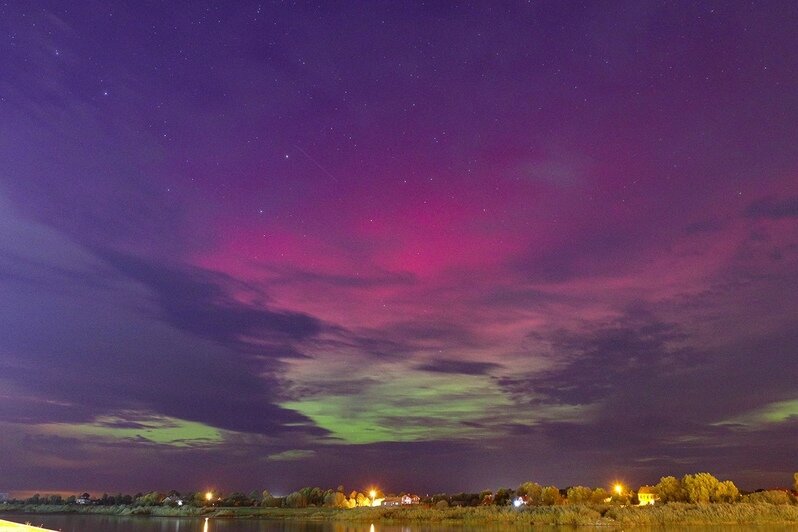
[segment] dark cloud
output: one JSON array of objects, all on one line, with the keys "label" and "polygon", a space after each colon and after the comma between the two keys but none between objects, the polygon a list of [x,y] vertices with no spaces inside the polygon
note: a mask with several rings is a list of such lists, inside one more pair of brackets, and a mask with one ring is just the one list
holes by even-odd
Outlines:
[{"label": "dark cloud", "polygon": [[[744,439],[734,433],[735,425],[716,425],[734,416],[757,410],[775,401],[794,398],[793,381],[798,377],[789,346],[798,339],[793,331],[768,338],[710,348],[696,348],[700,343],[683,325],[661,320],[643,309],[637,307],[632,313],[598,327],[554,334],[548,337],[560,363],[557,368],[528,377],[504,377],[498,382],[531,408],[553,404],[588,405],[588,412],[578,421],[543,421],[536,425],[515,427],[510,433],[521,435],[541,434],[572,454],[589,454],[598,449],[611,449],[635,463],[624,467],[641,475],[662,473],[662,464],[648,459],[653,456],[668,455],[663,460],[674,474],[686,473],[710,463],[729,477],[736,472],[734,464],[758,462],[761,467],[777,467],[776,463],[787,459],[787,446],[770,445],[773,431],[797,437],[795,423],[776,423],[747,432]],[[748,446],[759,448],[769,455],[769,466],[746,455]],[[719,460],[716,454],[721,447],[726,458]],[[704,300],[704,309],[712,305]]]},{"label": "dark cloud", "polygon": [[782,198],[771,197],[759,200],[750,204],[746,210],[746,215],[751,218],[766,218],[770,219],[793,218],[798,217],[798,197]]},{"label": "dark cloud", "polygon": [[609,397],[627,396],[625,390],[631,387],[638,389],[664,378],[675,370],[685,371],[700,362],[700,354],[690,349],[676,347],[685,340],[685,335],[676,325],[634,316],[627,316],[612,325],[588,331],[578,332],[558,331],[549,337],[553,349],[557,352],[561,367],[538,378],[535,384],[535,389],[558,401],[577,404],[589,403]]},{"label": "dark cloud", "polygon": [[438,359],[416,366],[418,370],[440,373],[460,374],[471,375],[483,375],[487,374],[492,370],[503,367],[500,364],[487,362],[481,362],[465,361],[446,359]]},{"label": "dark cloud", "polygon": [[[302,313],[275,311],[243,304],[235,300],[227,290],[242,287],[226,276],[191,268],[178,269],[109,250],[103,249],[95,252],[122,274],[144,284],[153,291],[161,308],[163,318],[173,326],[199,336],[209,338],[227,346],[246,346],[263,354],[282,357],[302,355],[289,346],[289,342],[302,340],[313,336],[321,331],[321,323],[312,317]],[[256,346],[252,346],[248,338],[260,341]]]},{"label": "dark cloud", "polygon": [[[227,291],[224,278],[193,269],[160,268],[134,257],[105,250],[93,254],[41,226],[6,216],[8,226],[36,241],[48,241],[48,248],[28,248],[0,239],[0,257],[7,257],[6,268],[21,275],[10,275],[0,288],[4,304],[0,309],[4,332],[0,341],[0,391],[7,390],[8,397],[0,403],[0,421],[21,423],[84,422],[123,410],[142,410],[208,424],[219,428],[265,434],[325,434],[323,430],[314,428],[302,415],[277,407],[278,391],[274,376],[276,357],[296,355],[294,344],[318,332],[319,321],[302,314],[257,309],[234,301]],[[257,349],[249,341],[261,341]]]}]

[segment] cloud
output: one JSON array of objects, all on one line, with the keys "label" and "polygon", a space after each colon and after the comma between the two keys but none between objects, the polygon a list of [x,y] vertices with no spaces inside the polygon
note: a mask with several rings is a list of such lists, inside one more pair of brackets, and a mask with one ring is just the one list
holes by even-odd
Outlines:
[{"label": "cloud", "polygon": [[272,454],[267,457],[268,460],[273,461],[299,461],[316,456],[316,452],[312,450],[291,449]]},{"label": "cloud", "polygon": [[[412,363],[378,362],[364,358],[347,362],[349,370],[343,386],[338,381],[342,378],[334,372],[335,362],[326,360],[296,360],[288,364],[284,377],[293,399],[279,404],[284,408],[297,411],[328,431],[329,437],[317,441],[333,443],[367,444],[383,442],[407,442],[445,440],[471,440],[507,434],[511,424],[535,425],[542,420],[561,419],[575,420],[584,415],[585,409],[579,405],[541,404],[534,408],[520,408],[494,378],[481,374],[421,370]],[[301,392],[294,394],[290,391],[296,389]]]},{"label": "cloud", "polygon": [[223,441],[222,433],[213,427],[200,423],[183,420],[146,412],[124,411],[106,415],[98,416],[93,422],[77,424],[61,423],[49,423],[32,426],[34,431],[57,436],[91,440],[95,442],[106,440],[138,440],[160,445],[166,445],[178,447],[190,447],[216,445]]},{"label": "cloud", "polygon": [[761,218],[772,219],[793,218],[798,217],[798,197],[779,198],[775,197],[769,197],[751,203],[746,210],[746,215],[751,218]]},{"label": "cloud", "polygon": [[715,424],[717,426],[724,426],[737,427],[750,430],[755,430],[760,429],[769,425],[791,422],[798,422],[798,399],[789,399],[768,404],[752,411],[746,412],[742,414]]},{"label": "cloud", "polygon": [[470,375],[484,375],[495,369],[503,367],[497,363],[487,362],[478,362],[442,359],[438,359],[416,366],[417,370],[439,373],[459,374]]},{"label": "cloud", "polygon": [[276,406],[278,387],[273,377],[280,356],[296,356],[294,345],[318,331],[318,321],[304,314],[266,310],[235,301],[226,291],[226,278],[188,269],[184,274],[175,268],[158,268],[144,260],[105,250],[96,254],[49,227],[19,218],[12,210],[0,210],[0,224],[10,232],[0,232],[0,267],[10,274],[0,286],[2,335],[0,345],[0,420],[28,423],[89,423],[120,411],[145,411],[227,430],[267,434],[322,435],[325,431],[312,426],[307,418]]},{"label": "cloud", "polygon": [[[307,339],[322,330],[319,321],[305,314],[285,311],[275,311],[242,303],[232,298],[229,292],[237,283],[225,275],[187,267],[182,269],[167,266],[106,249],[97,249],[96,253],[121,273],[144,284],[154,292],[164,319],[173,326],[198,336],[210,338],[226,346],[250,347],[263,354],[277,356],[299,355],[288,347],[288,342]],[[275,347],[271,350],[263,348],[269,346]]]}]

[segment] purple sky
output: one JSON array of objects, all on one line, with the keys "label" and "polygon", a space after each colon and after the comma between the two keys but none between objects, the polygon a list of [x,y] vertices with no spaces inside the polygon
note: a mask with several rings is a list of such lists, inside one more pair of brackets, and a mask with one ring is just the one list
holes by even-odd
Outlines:
[{"label": "purple sky", "polygon": [[13,2],[0,8],[0,491],[135,491],[149,489],[269,489],[278,494],[309,484],[361,489],[374,482],[388,491],[477,490],[534,481],[559,485],[655,482],[660,476],[707,470],[747,488],[788,484],[794,468],[798,421],[798,5],[786,2],[469,3],[324,2],[299,6],[266,2],[87,2]]}]

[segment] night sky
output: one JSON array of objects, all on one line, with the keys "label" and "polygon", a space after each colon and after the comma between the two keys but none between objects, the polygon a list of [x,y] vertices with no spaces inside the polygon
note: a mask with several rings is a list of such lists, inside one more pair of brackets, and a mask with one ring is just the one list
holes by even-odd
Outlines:
[{"label": "night sky", "polygon": [[798,5],[792,2],[315,2],[7,2],[0,6],[0,491],[270,490],[277,495],[307,485],[426,491],[495,489],[529,480],[560,485],[656,482],[660,476],[706,470],[748,489],[790,484],[798,430]]}]

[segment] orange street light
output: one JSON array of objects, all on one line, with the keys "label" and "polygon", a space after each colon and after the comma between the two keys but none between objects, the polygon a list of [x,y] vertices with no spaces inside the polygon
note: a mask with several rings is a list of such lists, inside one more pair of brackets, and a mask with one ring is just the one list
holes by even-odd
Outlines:
[{"label": "orange street light", "polygon": [[372,499],[372,500],[376,498],[377,493],[376,490],[372,489],[373,490],[370,490],[369,494]]},{"label": "orange street light", "polygon": [[614,486],[614,490],[618,496],[621,496],[623,491],[623,487],[620,483],[616,483]]},{"label": "orange street light", "polygon": [[213,498],[213,494],[211,491],[207,491],[205,495],[205,499],[208,501],[211,501]]}]

